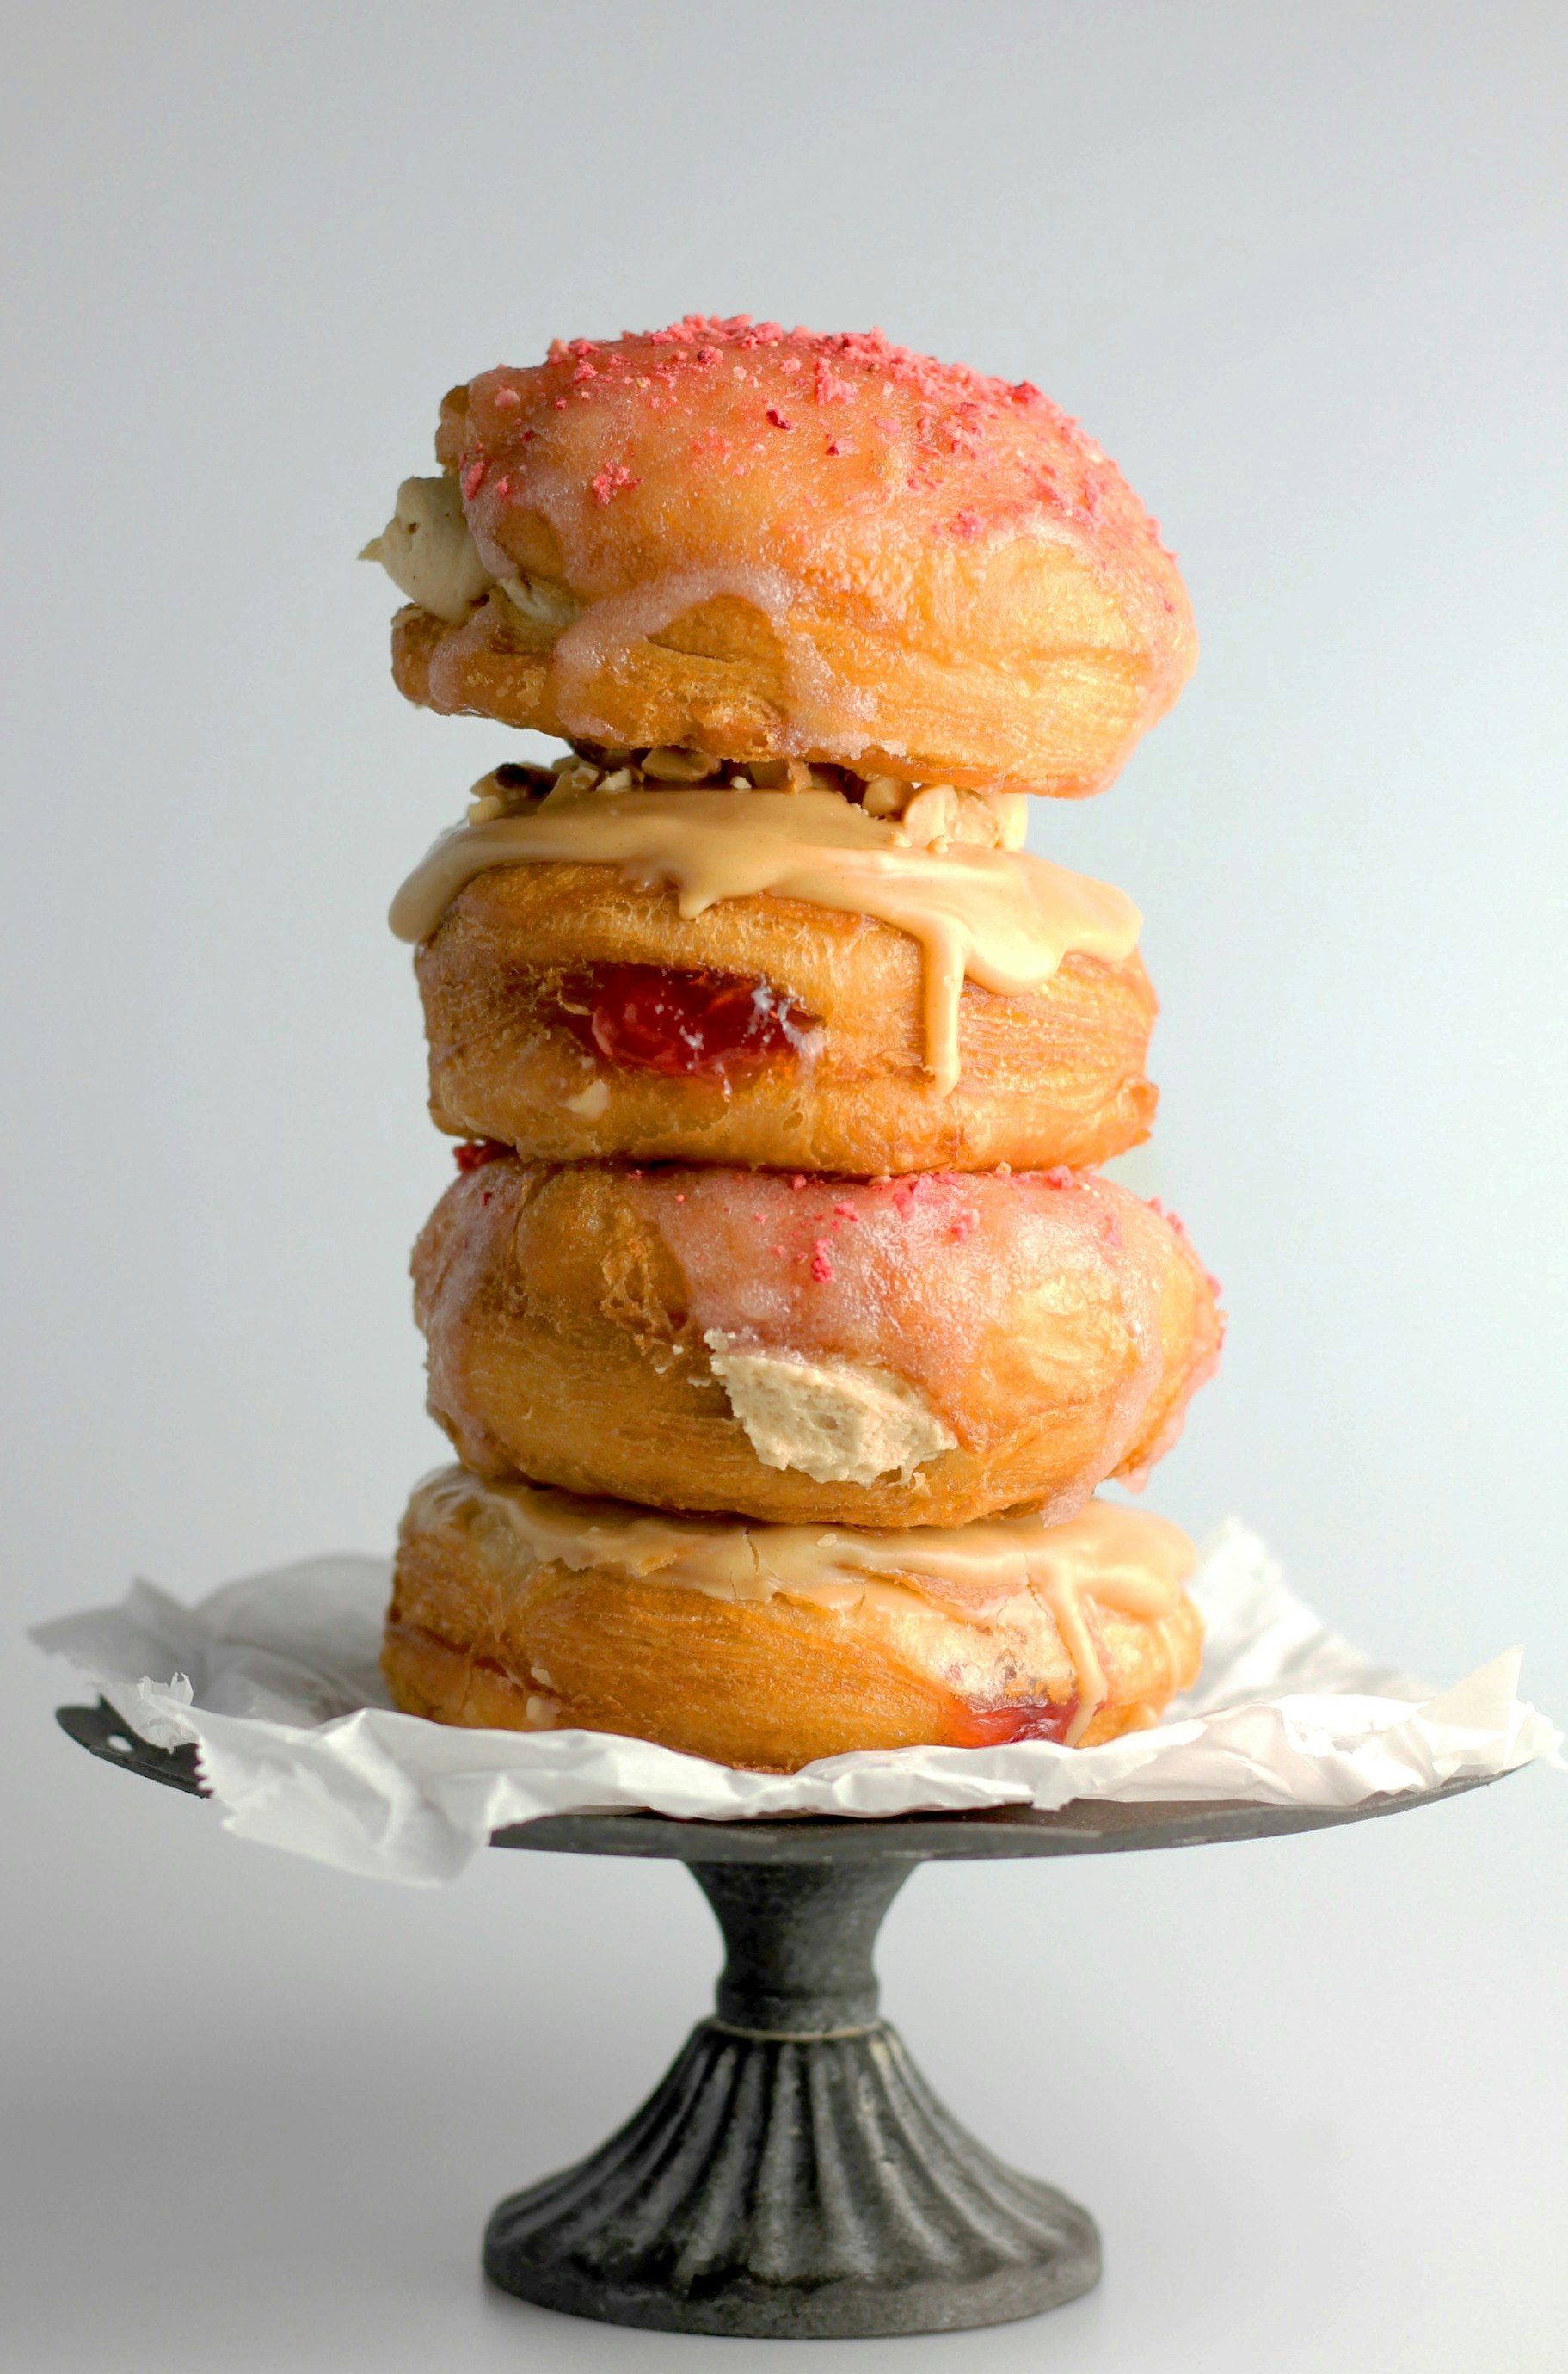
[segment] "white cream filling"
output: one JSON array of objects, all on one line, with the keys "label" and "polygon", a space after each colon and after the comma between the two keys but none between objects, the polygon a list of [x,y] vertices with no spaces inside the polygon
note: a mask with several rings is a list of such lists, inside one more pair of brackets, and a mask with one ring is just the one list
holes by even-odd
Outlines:
[{"label": "white cream filling", "polygon": [[495,581],[514,609],[531,626],[553,637],[573,622],[582,614],[583,605],[563,586],[520,573]]},{"label": "white cream filling", "polygon": [[746,1349],[723,1330],[706,1332],[713,1373],[723,1381],[731,1407],[761,1463],[772,1468],[798,1470],[819,1482],[868,1484],[895,1472],[906,1485],[922,1463],[957,1446],[957,1437],[912,1384],[890,1371],[855,1362],[814,1363],[796,1357]]},{"label": "white cream filling", "polygon": [[381,535],[365,546],[360,558],[378,561],[407,598],[452,625],[464,622],[472,605],[494,582],[475,546],[465,516],[461,492],[455,479],[445,476],[407,479],[399,486],[394,516]]}]

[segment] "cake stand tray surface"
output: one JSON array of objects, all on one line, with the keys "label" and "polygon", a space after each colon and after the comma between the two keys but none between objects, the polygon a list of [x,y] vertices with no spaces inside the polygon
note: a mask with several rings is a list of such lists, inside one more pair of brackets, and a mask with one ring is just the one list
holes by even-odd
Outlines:
[{"label": "cake stand tray surface", "polygon": [[[831,2338],[964,2329],[1028,2316],[1078,2297],[1099,2279],[1100,2238],[1089,2214],[1053,2187],[1012,2170],[967,2133],[935,2098],[878,2010],[872,1952],[882,1918],[912,1869],[927,1861],[1130,1851],[1279,1836],[1409,1810],[1484,1784],[1469,1779],[1338,1809],[1259,1804],[1077,1804],[1052,1814],[1017,1807],[878,1819],[807,1816],[737,1822],[683,1821],[644,1813],[565,1814],[496,1831],[491,1845],[514,1849],[669,1858],[688,1863],[718,1918],[727,1950],[713,2016],[700,2022],[667,2075],[629,2123],[586,2160],[501,2203],[486,2229],[483,2264],[492,2282],[525,2299],[574,2315],[670,2331],[738,2336]],[[161,1751],[135,1737],[108,1705],[60,1709],[61,1726],[93,1755],[199,1797],[195,1748]]]}]

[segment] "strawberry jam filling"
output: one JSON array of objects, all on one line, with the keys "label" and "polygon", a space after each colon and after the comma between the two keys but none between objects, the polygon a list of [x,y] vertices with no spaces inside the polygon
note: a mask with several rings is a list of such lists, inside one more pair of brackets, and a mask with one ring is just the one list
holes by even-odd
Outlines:
[{"label": "strawberry jam filling", "polygon": [[600,967],[562,984],[560,1019],[584,1049],[611,1064],[668,1075],[724,1078],[733,1070],[802,1051],[816,1027],[815,1017],[767,981],[710,970],[677,971],[655,966],[616,964]]},{"label": "strawberry jam filling", "polygon": [[1063,1701],[1018,1701],[988,1710],[966,1707],[949,1735],[949,1744],[965,1746],[994,1746],[1023,1740],[1043,1739],[1061,1744],[1077,1713],[1079,1702],[1076,1697]]},{"label": "strawberry jam filling", "polygon": [[461,1141],[454,1149],[454,1158],[458,1171],[465,1174],[481,1168],[493,1161],[510,1157],[513,1150],[508,1144],[489,1139]]}]

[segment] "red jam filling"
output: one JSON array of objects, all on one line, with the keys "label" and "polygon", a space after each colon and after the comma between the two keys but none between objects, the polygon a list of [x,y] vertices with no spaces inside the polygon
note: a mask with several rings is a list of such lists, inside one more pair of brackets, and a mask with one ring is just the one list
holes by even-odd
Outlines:
[{"label": "red jam filling", "polygon": [[965,1708],[950,1736],[950,1744],[965,1746],[995,1746],[1023,1740],[1044,1739],[1061,1744],[1077,1713],[1079,1702],[1075,1698],[1063,1701],[1018,1701],[991,1710]]},{"label": "red jam filling", "polygon": [[815,1018],[768,982],[711,970],[677,971],[651,965],[607,965],[562,984],[560,1019],[585,1049],[612,1064],[670,1076],[725,1077],[731,1070],[801,1051],[816,1027]]},{"label": "red jam filling", "polygon": [[465,1174],[477,1169],[496,1160],[508,1158],[513,1150],[509,1145],[489,1139],[460,1142],[454,1149],[454,1158],[458,1171]]}]

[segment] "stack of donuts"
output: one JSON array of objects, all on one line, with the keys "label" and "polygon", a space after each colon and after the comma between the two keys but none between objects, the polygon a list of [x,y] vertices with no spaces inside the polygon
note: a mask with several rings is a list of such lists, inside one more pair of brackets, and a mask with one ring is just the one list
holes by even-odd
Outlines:
[{"label": "stack of donuts", "polygon": [[394,676],[409,699],[560,738],[553,764],[501,763],[396,896],[392,923],[417,949],[436,1124],[456,1138],[457,1174],[415,1248],[416,1311],[429,1343],[430,1404],[459,1459],[417,1487],[402,1526],[383,1666],[399,1707],[449,1723],[619,1733],[734,1765],[784,1771],[851,1749],[1103,1740],[1154,1719],[1197,1671],[1202,1628],[1184,1588],[1195,1554],[1178,1528],[1097,1488],[1142,1484],[1219,1356],[1217,1291],[1177,1222],[1097,1169],[1148,1136],[1156,1097],[1143,1069],[1155,1005],[1128,898],[1023,850],[1030,799],[1094,793],[1180,691],[1196,651],[1186,594],[1153,523],[1100,449],[1040,393],[902,350],[882,338],[692,317],[654,334],[557,344],[539,366],[489,370],[442,402],[434,476],[406,481],[386,530],[369,548],[408,599],[394,623]]}]

